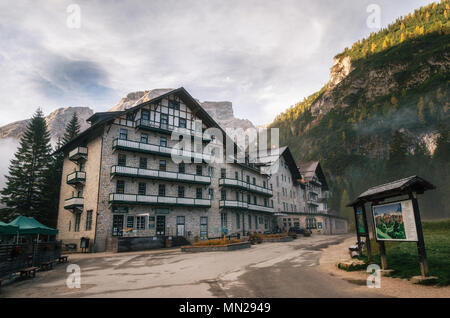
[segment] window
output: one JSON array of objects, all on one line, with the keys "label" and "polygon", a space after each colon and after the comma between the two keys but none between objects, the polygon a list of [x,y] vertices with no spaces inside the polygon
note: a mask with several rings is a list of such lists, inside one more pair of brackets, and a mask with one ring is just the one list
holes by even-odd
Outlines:
[{"label": "window", "polygon": [[75,232],[79,232],[80,228],[81,213],[80,215],[80,213],[76,213],[75,216],[75,223],[74,230]]},{"label": "window", "polygon": [[253,217],[255,218],[255,227],[257,230],[258,226],[258,217],[257,216]]},{"label": "window", "polygon": [[214,167],[208,167],[208,176],[213,177],[214,175]]},{"label": "window", "polygon": [[150,118],[150,114],[148,110],[142,110],[141,113],[141,118],[144,120],[149,120]]},{"label": "window", "polygon": [[254,205],[257,205],[257,198],[258,197],[254,196]]},{"label": "window", "polygon": [[208,217],[200,217],[200,239],[202,239],[204,240],[208,238]]},{"label": "window", "polygon": [[277,188],[279,185],[279,177],[277,174],[276,179]]},{"label": "window", "polygon": [[179,118],[179,127],[182,128],[186,128],[186,119],[182,118]]},{"label": "window", "polygon": [[139,230],[145,230],[145,216],[137,216],[136,219],[136,229]]},{"label": "window", "polygon": [[138,188],[138,194],[141,195],[146,195],[146,183],[141,183],[143,182],[139,183]]},{"label": "window", "polygon": [[253,185],[256,185],[256,179],[257,178],[253,177]]},{"label": "window", "polygon": [[183,198],[184,198],[185,192],[185,187],[183,186],[178,186],[178,197]]},{"label": "window", "polygon": [[178,167],[179,173],[185,173],[185,165],[182,161],[181,163],[179,163]]},{"label": "window", "polygon": [[221,190],[221,200],[226,200],[226,190]]},{"label": "window", "polygon": [[166,114],[160,114],[160,122],[161,126],[167,126],[168,122],[168,115]]},{"label": "window", "polygon": [[148,142],[148,134],[146,134],[142,133],[141,135],[140,142],[143,143],[147,144]]},{"label": "window", "polygon": [[126,166],[126,155],[124,154],[118,154],[118,165],[121,166]]},{"label": "window", "polygon": [[266,218],[264,218],[264,228],[267,229],[268,229],[268,219]]},{"label": "window", "polygon": [[247,174],[246,178],[246,182],[249,183],[250,183],[250,178]]},{"label": "window", "polygon": [[239,229],[240,229],[240,214],[238,213],[236,213],[236,228]]},{"label": "window", "polygon": [[202,176],[203,170],[203,169],[202,165],[197,165],[196,168],[196,175],[201,176]]},{"label": "window", "polygon": [[210,200],[214,199],[214,190],[213,188],[209,188],[208,191],[208,197]]},{"label": "window", "polygon": [[127,113],[126,116],[126,120],[129,121],[133,121],[134,117],[133,119],[133,114],[131,113]]},{"label": "window", "polygon": [[127,217],[127,223],[126,227],[132,229],[134,228],[134,216],[130,215],[128,216]]},{"label": "window", "polygon": [[239,175],[237,171],[235,173],[235,179],[238,180],[239,179]]},{"label": "window", "polygon": [[222,234],[227,234],[228,230],[227,221],[227,213],[221,213],[221,222]]},{"label": "window", "polygon": [[139,168],[143,169],[147,169],[147,158],[143,157],[140,157],[139,162]]},{"label": "window", "polygon": [[247,195],[247,203],[250,204],[251,204],[251,196],[249,195]]},{"label": "window", "polygon": [[116,187],[116,193],[120,194],[124,194],[125,190],[125,182],[122,180],[117,180]]},{"label": "window", "polygon": [[252,220],[251,215],[248,215],[248,228],[251,229],[252,227]]},{"label": "window", "polygon": [[168,102],[169,108],[176,109],[174,110],[179,110],[180,108],[180,103],[177,101],[173,100],[169,100]]},{"label": "window", "polygon": [[268,202],[267,198],[264,198],[264,207],[267,207],[268,206]]},{"label": "window", "polygon": [[166,171],[166,160],[160,160],[159,163],[159,170],[162,171]]},{"label": "window", "polygon": [[128,130],[126,129],[122,129],[121,127],[119,135],[119,139],[123,140],[127,140],[128,138]]},{"label": "window", "polygon": [[177,236],[184,236],[185,234],[185,217],[183,216],[177,216],[176,220],[177,230]]},{"label": "window", "polygon": [[85,229],[86,231],[90,231],[92,228],[92,215],[93,211],[92,210],[88,210],[86,214],[86,220]]},{"label": "window", "polygon": [[239,194],[238,190],[237,192],[236,190],[235,195],[236,201],[240,201]]},{"label": "window", "polygon": [[159,184],[158,191],[158,195],[161,196],[165,196],[165,185],[163,184]]},{"label": "window", "polygon": [[202,188],[197,188],[196,191],[196,198],[198,199],[202,199]]},{"label": "window", "polygon": [[163,147],[167,147],[167,138],[165,137],[160,137],[160,146]]},{"label": "window", "polygon": [[263,181],[263,188],[266,188],[266,181]]},{"label": "window", "polygon": [[123,227],[124,216],[122,215],[113,215],[113,222],[112,235],[115,236],[120,236],[122,235]]},{"label": "window", "polygon": [[221,178],[226,178],[226,169],[225,168],[221,168]]}]

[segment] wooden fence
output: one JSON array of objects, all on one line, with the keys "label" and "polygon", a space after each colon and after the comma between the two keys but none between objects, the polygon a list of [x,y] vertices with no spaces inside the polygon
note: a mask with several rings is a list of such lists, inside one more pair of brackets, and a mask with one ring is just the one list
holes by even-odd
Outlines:
[{"label": "wooden fence", "polygon": [[52,241],[54,242],[48,242],[21,244],[0,244],[0,277],[8,276],[25,268],[32,266],[39,267],[42,263],[56,260],[57,258],[61,256],[61,242]]}]

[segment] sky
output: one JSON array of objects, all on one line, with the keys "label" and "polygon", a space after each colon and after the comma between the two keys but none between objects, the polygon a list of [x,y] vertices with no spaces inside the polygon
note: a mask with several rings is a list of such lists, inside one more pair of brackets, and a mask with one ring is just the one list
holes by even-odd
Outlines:
[{"label": "sky", "polygon": [[433,2],[424,0],[313,0],[309,1],[297,0],[225,0],[71,1],[58,0],[34,1],[1,0],[0,5],[0,126],[30,117],[39,106],[47,114],[59,107],[88,106],[97,111],[107,111],[129,92],[158,88],[175,88],[183,86],[195,97],[202,101],[232,101],[236,117],[248,119],[258,125],[271,123],[275,116],[297,102],[317,91],[327,83],[334,56],[356,41],[378,30],[366,22],[373,12],[366,12],[371,4],[379,5],[381,28],[421,6]]}]

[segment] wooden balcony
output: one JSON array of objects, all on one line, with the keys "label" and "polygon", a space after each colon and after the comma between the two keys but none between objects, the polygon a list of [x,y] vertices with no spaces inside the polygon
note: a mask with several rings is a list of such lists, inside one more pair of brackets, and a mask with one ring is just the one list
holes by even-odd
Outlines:
[{"label": "wooden balcony", "polygon": [[135,167],[117,166],[111,166],[111,176],[117,176],[130,177],[171,181],[188,183],[203,184],[211,184],[211,179],[209,176],[205,176],[183,173],[174,172],[168,171],[164,171],[149,169],[133,168]]},{"label": "wooden balcony", "polygon": [[200,207],[207,208],[211,206],[211,199],[203,199],[167,196],[149,195],[127,194],[111,193],[110,195],[109,202],[112,204],[123,204],[138,205],[175,206],[181,206]]},{"label": "wooden balcony", "polygon": [[72,173],[68,175],[67,174],[66,183],[72,185],[83,184],[86,180],[86,172],[82,171],[76,171]]},{"label": "wooden balcony", "polygon": [[273,196],[273,190],[252,184],[251,184],[241,180],[228,178],[223,178],[219,179],[219,186],[224,186],[236,188],[260,194],[267,196]]},{"label": "wooden balcony", "polygon": [[84,205],[84,198],[80,197],[71,197],[73,198],[66,199],[64,203],[64,208],[69,210],[76,209],[83,209]]},{"label": "wooden balcony", "polygon": [[86,147],[78,147],[69,152],[69,160],[74,161],[78,161],[82,159],[87,159],[88,153],[88,148]]},{"label": "wooden balcony", "polygon": [[113,150],[117,149],[130,151],[135,152],[153,154],[159,155],[167,157],[176,156],[183,158],[192,159],[201,161],[202,160],[209,161],[211,158],[211,156],[202,153],[177,149],[174,148],[151,144],[128,140],[118,139],[113,140]]}]

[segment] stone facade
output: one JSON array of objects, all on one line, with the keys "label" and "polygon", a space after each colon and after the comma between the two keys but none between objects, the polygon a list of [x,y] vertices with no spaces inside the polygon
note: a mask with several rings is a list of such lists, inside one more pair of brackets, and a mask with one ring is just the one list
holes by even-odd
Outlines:
[{"label": "stone facade", "polygon": [[[150,237],[157,236],[183,236],[190,240],[218,237],[223,235],[246,234],[250,231],[264,232],[273,230],[273,202],[268,194],[249,190],[250,185],[261,187],[265,192],[269,190],[268,177],[260,172],[258,168],[245,164],[229,163],[185,162],[183,175],[209,177],[210,182],[182,181],[178,178],[179,165],[160,149],[174,148],[180,142],[167,133],[166,126],[191,128],[195,120],[202,120],[179,95],[168,93],[157,100],[120,113],[99,125],[94,119],[90,130],[78,137],[64,150],[65,154],[58,220],[59,238],[65,243],[80,244],[80,239],[87,236],[90,240],[93,251],[117,250],[117,235]],[[150,129],[137,125],[148,118],[159,124],[165,115],[164,129]],[[85,172],[85,180],[69,185],[66,178],[76,171]],[[79,147],[87,147],[88,154],[76,160],[70,156]],[[220,179],[239,181],[245,185],[238,187],[222,183]],[[176,174],[176,178],[164,177],[161,171]],[[68,198],[75,198],[79,205],[68,205]],[[135,174],[123,174],[123,171],[130,171]],[[185,200],[195,204],[184,205]],[[209,205],[196,204],[209,201]],[[168,107],[175,100],[175,107]],[[166,200],[178,200],[167,204]],[[238,201],[240,208],[233,206]],[[165,194],[160,193],[163,185]],[[211,128],[203,124],[203,129]],[[157,151],[147,151],[151,147]]]}]

